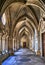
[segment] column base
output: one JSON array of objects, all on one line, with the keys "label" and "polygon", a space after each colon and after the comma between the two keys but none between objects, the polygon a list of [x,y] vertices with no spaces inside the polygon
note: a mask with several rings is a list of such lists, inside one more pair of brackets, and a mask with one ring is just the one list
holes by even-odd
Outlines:
[{"label": "column base", "polygon": [[14,51],[12,50],[11,49],[9,54],[11,55],[9,56],[14,55]]},{"label": "column base", "polygon": [[13,51],[12,53],[11,51],[10,56],[14,55]]},{"label": "column base", "polygon": [[36,54],[36,55],[41,56],[41,53],[39,49]]}]

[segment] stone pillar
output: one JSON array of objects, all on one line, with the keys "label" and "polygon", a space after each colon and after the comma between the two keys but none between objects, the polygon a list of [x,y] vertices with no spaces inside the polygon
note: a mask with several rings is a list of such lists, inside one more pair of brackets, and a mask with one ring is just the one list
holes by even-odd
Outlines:
[{"label": "stone pillar", "polygon": [[21,48],[21,42],[19,38],[19,48]]},{"label": "stone pillar", "polygon": [[2,37],[2,51],[6,50],[5,49],[5,37]]},{"label": "stone pillar", "polygon": [[5,40],[5,51],[6,49],[6,44],[7,46],[6,41],[6,37]]},{"label": "stone pillar", "polygon": [[33,35],[32,40],[32,51],[35,51],[35,35]]},{"label": "stone pillar", "polygon": [[[2,38],[0,34],[0,51],[2,54]],[[0,65],[2,65],[1,59],[0,61]]]},{"label": "stone pillar", "polygon": [[19,41],[19,49],[20,47],[20,39]]},{"label": "stone pillar", "polygon": [[37,55],[40,56],[41,55],[40,48],[40,31],[38,31],[38,48]]},{"label": "stone pillar", "polygon": [[8,48],[10,55],[13,55],[14,54],[13,49],[13,38],[11,37],[9,37],[9,41]]},{"label": "stone pillar", "polygon": [[32,40],[30,38],[29,45],[31,51],[32,49]]},{"label": "stone pillar", "polygon": [[0,51],[2,51],[2,37],[0,35]]},{"label": "stone pillar", "polygon": [[15,51],[15,39],[13,39],[13,51]]},{"label": "stone pillar", "polygon": [[14,38],[13,40],[13,52],[14,50]]},{"label": "stone pillar", "polygon": [[35,51],[37,55],[38,47],[38,34],[36,30],[35,31]]},{"label": "stone pillar", "polygon": [[15,52],[16,50],[16,38],[15,40]]},{"label": "stone pillar", "polygon": [[17,49],[19,49],[19,40],[17,40]]},{"label": "stone pillar", "polygon": [[8,37],[7,35],[5,42],[6,40],[6,49],[8,52]]},{"label": "stone pillar", "polygon": [[17,49],[17,38],[16,40],[16,51]]},{"label": "stone pillar", "polygon": [[40,47],[41,57],[42,55],[42,34],[40,30]]},{"label": "stone pillar", "polygon": [[15,38],[14,40],[14,52],[15,50]]}]

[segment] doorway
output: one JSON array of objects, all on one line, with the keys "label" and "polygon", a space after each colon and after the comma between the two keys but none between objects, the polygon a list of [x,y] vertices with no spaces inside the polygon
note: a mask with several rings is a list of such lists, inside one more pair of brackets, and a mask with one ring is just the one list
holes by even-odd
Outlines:
[{"label": "doorway", "polygon": [[45,54],[45,33],[42,33],[42,55],[44,58]]},{"label": "doorway", "polygon": [[26,42],[23,42],[23,48],[26,48]]}]

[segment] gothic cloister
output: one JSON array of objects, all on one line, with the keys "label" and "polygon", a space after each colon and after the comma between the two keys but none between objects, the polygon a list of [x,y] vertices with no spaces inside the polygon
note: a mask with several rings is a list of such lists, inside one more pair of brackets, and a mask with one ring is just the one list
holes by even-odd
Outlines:
[{"label": "gothic cloister", "polygon": [[42,64],[40,65],[45,65],[45,1],[43,0],[0,0],[0,65],[37,65]]}]

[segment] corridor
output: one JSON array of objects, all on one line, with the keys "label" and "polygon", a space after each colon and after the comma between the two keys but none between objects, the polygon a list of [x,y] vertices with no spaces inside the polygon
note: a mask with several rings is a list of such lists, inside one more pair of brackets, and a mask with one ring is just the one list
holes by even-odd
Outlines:
[{"label": "corridor", "polygon": [[32,51],[26,48],[22,48],[20,49],[14,53],[14,56],[11,56],[6,59],[2,64],[3,65],[45,65],[45,64],[44,60],[40,57],[36,56],[35,52]]},{"label": "corridor", "polygon": [[45,2],[44,2],[45,0],[0,0],[0,65],[45,65]]}]

